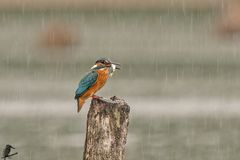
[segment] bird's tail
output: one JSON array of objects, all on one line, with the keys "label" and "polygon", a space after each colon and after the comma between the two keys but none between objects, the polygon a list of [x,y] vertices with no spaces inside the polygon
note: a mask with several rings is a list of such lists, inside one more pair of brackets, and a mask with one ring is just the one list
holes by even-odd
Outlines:
[{"label": "bird's tail", "polygon": [[77,100],[77,105],[78,109],[77,107],[77,112],[79,113],[82,107],[85,102],[84,100],[79,97]]}]

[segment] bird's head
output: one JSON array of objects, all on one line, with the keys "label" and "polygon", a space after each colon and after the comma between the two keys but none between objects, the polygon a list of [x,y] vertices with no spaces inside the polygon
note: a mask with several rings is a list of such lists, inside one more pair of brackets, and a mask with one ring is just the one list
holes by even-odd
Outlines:
[{"label": "bird's head", "polygon": [[90,69],[92,70],[96,70],[100,69],[109,68],[110,74],[111,76],[116,69],[120,69],[121,65],[119,63],[113,62],[109,59],[107,58],[102,58],[98,59],[95,63],[95,65]]},{"label": "bird's head", "polygon": [[14,147],[8,144],[7,143],[6,148],[10,148],[15,149]]}]

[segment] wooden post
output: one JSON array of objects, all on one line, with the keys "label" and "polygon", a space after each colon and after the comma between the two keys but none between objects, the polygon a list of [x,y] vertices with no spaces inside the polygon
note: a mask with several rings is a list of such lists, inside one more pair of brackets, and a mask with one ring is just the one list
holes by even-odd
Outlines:
[{"label": "wooden post", "polygon": [[124,160],[125,146],[127,140],[127,136],[129,120],[129,116],[130,108],[125,101],[114,96],[110,100],[102,98],[100,99],[92,99],[91,106],[88,113],[87,122],[87,130],[85,142],[85,147],[83,160]]}]

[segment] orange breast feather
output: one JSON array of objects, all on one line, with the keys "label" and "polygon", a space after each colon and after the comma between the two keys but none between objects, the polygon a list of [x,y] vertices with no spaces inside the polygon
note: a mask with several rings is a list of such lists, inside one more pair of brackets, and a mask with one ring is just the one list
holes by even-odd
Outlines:
[{"label": "orange breast feather", "polygon": [[101,69],[97,71],[98,73],[98,78],[96,83],[91,87],[89,89],[85,94],[80,97],[83,100],[85,100],[93,95],[104,86],[107,80],[109,75],[109,71],[107,67],[106,69],[101,70]]}]

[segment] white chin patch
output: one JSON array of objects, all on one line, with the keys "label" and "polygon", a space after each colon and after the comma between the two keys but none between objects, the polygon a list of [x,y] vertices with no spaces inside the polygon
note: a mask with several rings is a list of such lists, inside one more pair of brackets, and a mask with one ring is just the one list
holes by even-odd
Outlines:
[{"label": "white chin patch", "polygon": [[97,65],[95,65],[90,68],[93,69],[97,67]]}]

